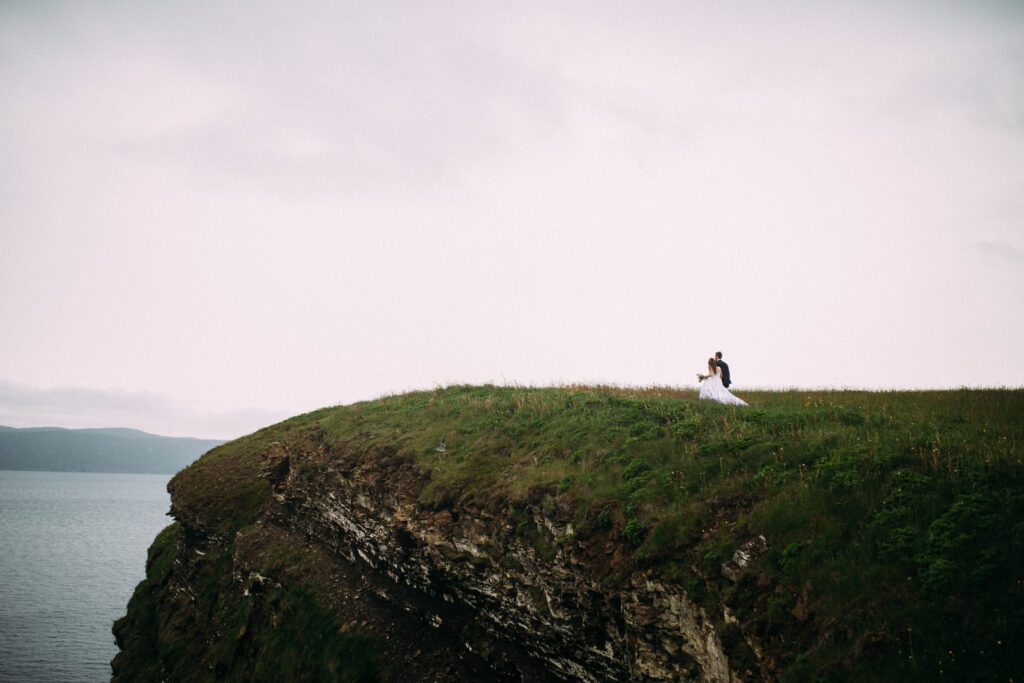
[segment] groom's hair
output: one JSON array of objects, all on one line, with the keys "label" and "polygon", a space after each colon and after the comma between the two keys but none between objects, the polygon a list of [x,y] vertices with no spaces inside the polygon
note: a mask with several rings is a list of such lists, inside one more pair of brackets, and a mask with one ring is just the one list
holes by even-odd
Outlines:
[{"label": "groom's hair", "polygon": [[718,350],[715,354],[715,358],[717,359],[721,359],[722,357],[722,353],[719,351]]}]

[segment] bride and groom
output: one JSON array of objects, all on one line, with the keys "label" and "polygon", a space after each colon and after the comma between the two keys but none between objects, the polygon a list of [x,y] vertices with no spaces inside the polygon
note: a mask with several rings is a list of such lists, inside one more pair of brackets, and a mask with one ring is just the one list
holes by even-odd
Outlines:
[{"label": "bride and groom", "polygon": [[719,350],[713,357],[708,359],[708,374],[697,374],[698,380],[702,382],[699,394],[699,400],[711,400],[730,405],[747,406],[746,402],[731,394],[728,388],[731,382],[729,367],[722,359],[722,354]]}]

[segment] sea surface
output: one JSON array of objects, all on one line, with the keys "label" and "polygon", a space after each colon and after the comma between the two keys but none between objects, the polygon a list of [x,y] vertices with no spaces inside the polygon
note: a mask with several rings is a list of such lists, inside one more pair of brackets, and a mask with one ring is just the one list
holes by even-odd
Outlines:
[{"label": "sea surface", "polygon": [[10,471],[0,470],[0,681],[110,681],[110,662],[117,650],[111,631],[113,621],[123,615],[136,584],[144,577],[147,550],[157,533],[171,521],[166,515],[170,500],[165,488],[170,475]]}]

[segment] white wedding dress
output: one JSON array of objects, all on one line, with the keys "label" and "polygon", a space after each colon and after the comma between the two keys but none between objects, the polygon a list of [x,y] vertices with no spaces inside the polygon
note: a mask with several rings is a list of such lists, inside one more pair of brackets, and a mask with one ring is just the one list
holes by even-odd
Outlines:
[{"label": "white wedding dress", "polygon": [[699,399],[704,400],[711,400],[730,405],[745,406],[749,406],[746,402],[735,396],[723,385],[720,374],[715,374],[702,381],[699,393]]}]

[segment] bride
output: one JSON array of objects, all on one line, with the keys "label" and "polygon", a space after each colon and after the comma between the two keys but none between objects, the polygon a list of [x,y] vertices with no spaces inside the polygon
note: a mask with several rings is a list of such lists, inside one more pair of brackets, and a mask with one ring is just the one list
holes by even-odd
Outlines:
[{"label": "bride", "polygon": [[708,359],[708,375],[697,374],[697,378],[702,382],[699,393],[699,399],[704,400],[711,400],[730,405],[747,406],[746,402],[730,393],[728,389],[723,385],[721,377],[721,370],[717,366],[716,359],[713,357]]}]

